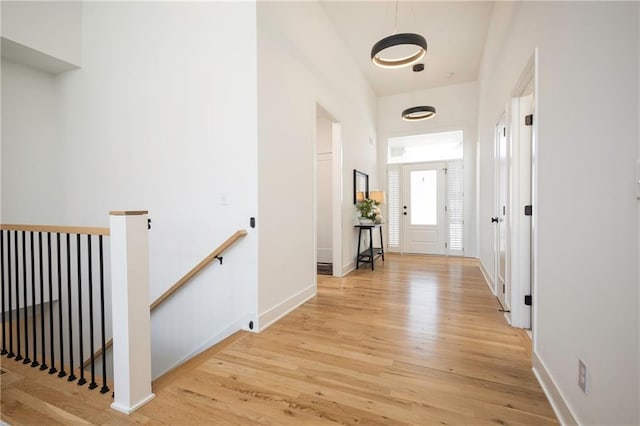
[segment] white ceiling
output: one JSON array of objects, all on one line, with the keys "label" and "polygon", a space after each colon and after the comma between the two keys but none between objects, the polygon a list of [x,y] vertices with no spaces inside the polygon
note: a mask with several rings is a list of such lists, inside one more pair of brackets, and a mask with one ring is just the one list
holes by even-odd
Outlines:
[{"label": "white ceiling", "polygon": [[409,32],[421,34],[426,38],[428,46],[426,57],[420,62],[425,63],[425,71],[414,74],[410,66],[399,69],[381,69],[372,64],[370,58],[371,47],[378,41],[394,32],[396,1],[330,1],[322,0],[322,4],[327,14],[375,92],[379,96],[384,96],[477,80],[484,45],[490,21],[493,2],[475,1],[466,2],[446,1],[399,1],[398,6],[398,16],[397,33]]}]

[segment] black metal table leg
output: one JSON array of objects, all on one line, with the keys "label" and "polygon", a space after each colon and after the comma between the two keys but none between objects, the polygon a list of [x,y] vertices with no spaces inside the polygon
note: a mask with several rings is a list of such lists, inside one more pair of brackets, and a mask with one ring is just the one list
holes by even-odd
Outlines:
[{"label": "black metal table leg", "polygon": [[371,226],[369,229],[368,227],[369,233],[369,252],[370,256],[369,258],[371,262],[371,266],[372,272],[374,269],[374,263],[375,263],[374,258],[373,245],[372,230],[373,228]]},{"label": "black metal table leg", "polygon": [[379,227],[380,233],[381,244],[380,251],[382,260],[384,261],[384,250],[383,235],[382,226]]},{"label": "black metal table leg", "polygon": [[356,259],[356,269],[359,269],[360,256],[361,242],[361,236],[362,228],[359,228],[358,245]]}]

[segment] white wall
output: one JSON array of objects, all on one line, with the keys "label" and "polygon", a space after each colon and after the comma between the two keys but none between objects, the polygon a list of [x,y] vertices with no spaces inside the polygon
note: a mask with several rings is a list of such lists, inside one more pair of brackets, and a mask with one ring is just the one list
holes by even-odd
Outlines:
[{"label": "white wall", "polygon": [[[41,223],[46,219],[49,224],[55,224],[62,219],[60,211],[48,211],[48,206],[57,204],[63,195],[59,171],[56,165],[60,157],[58,128],[56,120],[56,88],[55,79],[53,75],[2,59],[2,90],[2,174],[1,178],[2,208],[1,215],[3,223]],[[27,197],[23,194],[34,194]]]},{"label": "white wall", "polygon": [[[254,3],[84,3],[82,19],[82,69],[55,76],[55,121],[59,138],[51,159],[55,162],[52,178],[45,167],[24,167],[3,172],[3,183],[13,186],[34,176],[34,181],[52,180],[59,188],[54,197],[33,186],[18,194],[2,189],[3,208],[19,203],[34,214],[11,216],[12,221],[80,225],[108,226],[108,210],[149,210],[153,223],[150,238],[151,296],[153,300],[238,229],[248,228],[250,216],[257,216],[257,67],[255,55],[247,54],[256,50],[256,15]],[[251,232],[224,256],[224,265],[213,264],[152,316],[154,378],[200,347],[216,341],[248,323],[257,309],[257,235]],[[22,150],[23,138],[3,136],[3,160],[7,165],[18,159],[5,154]],[[51,150],[48,141],[36,134],[27,138],[34,152]],[[50,120],[40,120],[34,111],[31,123],[43,134]],[[14,95],[15,105],[6,105],[3,96],[3,112],[22,103],[21,94]],[[233,33],[234,43],[220,43]],[[18,88],[28,95],[30,89],[25,84]],[[15,127],[26,128],[27,123],[15,123]]]},{"label": "white wall", "polygon": [[[640,420],[638,409],[639,390],[638,319],[638,204],[635,198],[635,171],[638,154],[638,3],[588,2],[546,3],[525,2],[516,4],[496,3],[481,74],[478,131],[480,143],[480,258],[490,272],[492,263],[492,229],[488,220],[493,214],[493,127],[535,47],[539,47],[538,136],[538,196],[537,201],[538,241],[534,308],[536,312],[534,355],[539,358],[562,398],[580,424],[637,424]],[[578,358],[588,364],[588,393],[584,395],[577,385]]]},{"label": "white wall", "polygon": [[356,237],[353,226],[355,211],[352,201],[352,170],[356,168],[369,173],[373,185],[377,186],[376,158],[375,139],[375,97],[334,30],[321,6],[314,2],[258,2],[258,16],[259,210],[258,227],[260,236],[259,281],[259,309],[262,327],[315,292],[314,226],[315,108],[318,103],[342,125],[343,153],[343,218],[343,261],[348,270],[354,262]]},{"label": "white wall", "polygon": [[[381,189],[386,190],[386,169],[388,146],[388,139],[394,137],[459,130],[463,130],[464,138],[464,166],[465,170],[464,181],[464,255],[470,257],[476,257],[476,228],[475,219],[476,193],[475,189],[476,165],[476,147],[478,87],[476,82],[466,83],[378,98],[379,160],[381,179]],[[436,116],[429,120],[414,122],[407,122],[401,118],[401,113],[404,109],[417,105],[430,105],[436,108]]]},{"label": "white wall", "polygon": [[[39,1],[3,1],[1,5],[2,13],[1,37],[16,43],[26,48],[23,52],[32,50],[78,67],[81,63],[81,47],[82,43],[81,28],[82,2],[78,1],[55,2]],[[10,47],[16,46],[10,43]],[[3,51],[3,56],[7,53]]]}]

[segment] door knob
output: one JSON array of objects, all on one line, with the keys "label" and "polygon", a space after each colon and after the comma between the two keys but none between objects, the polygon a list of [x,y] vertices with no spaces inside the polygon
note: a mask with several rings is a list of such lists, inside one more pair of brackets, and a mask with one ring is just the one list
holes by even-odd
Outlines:
[{"label": "door knob", "polygon": [[498,217],[492,217],[491,219],[491,223],[498,223],[499,220]]},{"label": "door knob", "polygon": [[407,208],[406,204],[404,207],[403,205],[403,209],[407,209]]},{"label": "door knob", "polygon": [[403,215],[407,215],[407,212],[403,212]]}]

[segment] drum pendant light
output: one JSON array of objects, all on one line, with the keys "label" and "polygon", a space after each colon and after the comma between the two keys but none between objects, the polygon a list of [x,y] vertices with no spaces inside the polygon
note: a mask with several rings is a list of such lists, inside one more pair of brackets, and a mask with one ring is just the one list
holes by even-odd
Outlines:
[{"label": "drum pendant light", "polygon": [[[426,39],[422,35],[411,33],[402,33],[396,34],[397,23],[398,19],[398,6],[399,0],[396,3],[395,24],[393,34],[386,37],[375,43],[371,50],[371,60],[374,65],[383,68],[399,68],[414,64],[419,61],[426,55],[427,45]],[[391,56],[389,51],[385,52],[386,49],[397,48],[403,52],[401,56],[397,57]],[[407,55],[407,51],[412,52]]]},{"label": "drum pendant light", "polygon": [[435,108],[431,106],[417,106],[406,109],[402,112],[402,118],[406,121],[414,121],[425,120],[431,118],[435,116],[436,112]]},{"label": "drum pendant light", "polygon": [[[408,121],[417,121],[429,119],[435,116],[436,112],[435,107],[431,106],[416,106],[405,109],[402,113],[403,120]],[[415,73],[420,72],[424,70],[424,64],[419,64],[413,65],[413,70]]]}]

